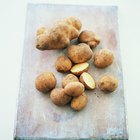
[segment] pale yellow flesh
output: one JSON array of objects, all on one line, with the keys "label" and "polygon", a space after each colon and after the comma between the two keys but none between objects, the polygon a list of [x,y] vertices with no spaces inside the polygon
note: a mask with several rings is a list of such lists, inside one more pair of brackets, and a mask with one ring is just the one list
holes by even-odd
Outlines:
[{"label": "pale yellow flesh", "polygon": [[83,63],[79,64],[76,64],[76,65],[72,67],[71,71],[74,72],[82,71],[88,68],[89,64],[87,63]]},{"label": "pale yellow flesh", "polygon": [[83,79],[86,84],[87,85],[92,89],[96,88],[95,87],[95,82],[93,78],[92,79],[91,75],[85,72],[82,74]]}]

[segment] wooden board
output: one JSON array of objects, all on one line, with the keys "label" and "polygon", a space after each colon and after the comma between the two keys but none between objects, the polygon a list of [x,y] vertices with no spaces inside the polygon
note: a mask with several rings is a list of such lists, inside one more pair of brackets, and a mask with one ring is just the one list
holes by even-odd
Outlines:
[{"label": "wooden board", "polygon": [[[35,4],[29,4],[27,11],[26,27],[24,47],[22,68],[21,73],[21,78],[16,125],[15,130],[15,139],[41,139],[88,139],[127,139],[126,121],[123,84],[122,71],[120,54],[119,43],[118,30],[118,26],[117,7],[113,6],[86,6],[64,5],[57,5]],[[98,80],[101,75],[108,74],[112,74],[117,77],[119,82],[119,86],[115,92],[111,94],[103,94],[98,88],[93,91],[85,91],[89,99],[87,106],[82,111],[78,112],[72,110],[68,105],[64,107],[60,107],[56,106],[52,103],[48,94],[45,95],[36,90],[34,84],[36,76],[45,71],[50,71],[54,73],[57,79],[57,87],[61,86],[61,81],[65,74],[58,73],[55,69],[54,64],[57,57],[65,52],[66,50],[61,51],[55,50],[44,51],[40,51],[35,48],[35,39],[36,31],[40,26],[44,26],[49,27],[53,24],[58,20],[71,16],[75,16],[79,18],[82,22],[82,30],[88,29],[93,31],[101,37],[101,42],[99,46],[93,51],[94,53],[102,48],[107,48],[112,50],[115,56],[115,59],[112,65],[104,69],[99,69],[94,66],[92,60],[89,61],[90,65],[89,73],[94,77],[96,81]]]}]

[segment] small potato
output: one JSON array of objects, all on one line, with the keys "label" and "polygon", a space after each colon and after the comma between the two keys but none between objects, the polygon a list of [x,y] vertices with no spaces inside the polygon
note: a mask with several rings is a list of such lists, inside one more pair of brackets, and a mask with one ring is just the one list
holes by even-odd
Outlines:
[{"label": "small potato", "polygon": [[95,82],[93,78],[89,73],[85,72],[81,74],[80,77],[80,82],[83,83],[83,84],[87,90],[88,89],[91,90],[91,89],[95,89],[96,85],[95,86]]},{"label": "small potato", "polygon": [[112,64],[114,58],[113,54],[110,50],[106,49],[101,49],[100,51],[95,53],[94,58],[94,65],[99,68],[104,68]]},{"label": "small potato", "polygon": [[37,89],[41,92],[45,93],[52,89],[56,86],[56,79],[54,75],[52,74],[54,73],[49,72],[45,72],[41,74],[36,78],[35,83],[36,89]]},{"label": "small potato", "polygon": [[83,109],[86,105],[88,101],[88,98],[86,94],[85,93],[81,93],[83,94],[77,97],[74,97],[71,102],[71,108],[77,111],[79,111]]},{"label": "small potato", "polygon": [[70,71],[72,71],[70,72],[76,75],[79,76],[84,72],[87,72],[89,68],[89,64],[85,62],[86,63],[83,63],[77,64],[72,67]]},{"label": "small potato", "polygon": [[73,82],[79,82],[79,79],[73,74],[69,74],[65,76],[62,80],[62,87],[64,88],[68,83]]},{"label": "small potato", "polygon": [[91,49],[96,47],[100,42],[100,38],[91,31],[85,30],[86,31],[82,31],[79,36],[78,39],[79,42],[81,43],[85,43],[90,46]]},{"label": "small potato", "polygon": [[67,56],[59,56],[56,61],[55,64],[56,70],[59,72],[66,72],[70,70],[72,66],[72,62],[70,60]]},{"label": "small potato", "polygon": [[104,75],[106,76],[102,76],[99,80],[98,82],[98,86],[102,91],[107,92],[112,92],[117,88],[118,84],[118,83],[117,79],[113,76],[109,75]]},{"label": "small potato", "polygon": [[56,88],[52,90],[50,96],[51,99],[54,104],[59,106],[63,106],[67,104],[71,101],[72,97],[67,95],[67,93],[66,95],[63,88]]},{"label": "small potato", "polygon": [[81,44],[69,46],[67,50],[68,57],[70,58],[73,63],[82,63],[88,61],[92,56],[93,52],[92,51],[87,44],[83,43],[79,43]]},{"label": "small potato", "polygon": [[83,93],[85,89],[83,84],[79,82],[72,82],[68,84],[67,84],[64,89],[65,93],[70,96],[79,96]]}]

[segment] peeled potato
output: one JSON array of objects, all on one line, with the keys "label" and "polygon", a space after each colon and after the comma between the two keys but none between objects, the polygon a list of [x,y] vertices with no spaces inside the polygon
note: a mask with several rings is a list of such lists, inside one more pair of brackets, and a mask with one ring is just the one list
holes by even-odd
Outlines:
[{"label": "peeled potato", "polygon": [[72,67],[70,71],[72,71],[70,72],[78,76],[82,74],[83,72],[87,72],[89,68],[89,64],[87,63],[79,63],[81,64],[77,64]]},{"label": "peeled potato", "polygon": [[113,76],[109,75],[105,75],[101,77],[98,82],[98,86],[102,91],[107,92],[112,92],[116,89],[118,85],[118,80]]},{"label": "peeled potato", "polygon": [[95,87],[95,82],[93,78],[89,73],[85,72],[81,74],[80,79],[80,80],[86,88],[87,89],[95,89],[96,85]]},{"label": "peeled potato", "polygon": [[62,80],[62,87],[64,87],[68,84],[72,82],[79,82],[79,79],[73,74],[69,74],[65,76]]},{"label": "peeled potato", "polygon": [[79,96],[84,92],[85,88],[83,84],[79,82],[72,82],[68,84],[67,84],[64,89],[65,93],[70,96]]},{"label": "peeled potato", "polygon": [[50,96],[51,99],[54,104],[59,106],[63,106],[70,102],[71,100],[71,96],[69,96],[66,94],[65,93],[63,88],[56,88],[52,90]]},{"label": "peeled potato", "polygon": [[85,93],[81,93],[83,94],[77,97],[74,97],[71,102],[71,108],[77,111],[79,111],[83,109],[86,105],[88,101],[88,98],[86,94]]}]

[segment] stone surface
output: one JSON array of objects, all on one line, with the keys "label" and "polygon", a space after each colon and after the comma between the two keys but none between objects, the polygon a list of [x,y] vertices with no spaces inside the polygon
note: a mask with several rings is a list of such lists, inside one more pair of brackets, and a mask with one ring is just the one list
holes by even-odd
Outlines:
[{"label": "stone surface", "polygon": [[[21,79],[19,95],[16,125],[15,130],[15,139],[41,139],[39,140],[48,139],[78,139],[82,138],[89,139],[109,139],[114,138],[119,139],[127,139],[126,120],[125,110],[124,95],[121,63],[119,43],[118,30],[118,26],[117,7],[111,6],[90,6],[58,5],[34,4],[28,4],[25,37],[23,56],[23,60],[21,72]],[[118,88],[114,93],[110,94],[104,94],[97,88],[96,90],[86,91],[89,100],[87,105],[82,111],[78,112],[72,110],[68,105],[64,107],[59,107],[53,104],[50,99],[49,93],[45,95],[36,90],[34,84],[36,76],[45,71],[50,71],[54,73],[57,79],[57,86],[61,86],[61,81],[65,74],[58,73],[55,68],[55,61],[58,56],[66,52],[65,50],[58,50],[40,51],[35,48],[35,37],[36,31],[40,26],[44,26],[49,27],[53,24],[58,20],[70,16],[75,16],[79,18],[82,22],[82,30],[91,30],[101,37],[101,42],[97,48],[93,50],[94,53],[102,48],[107,48],[112,50],[115,56],[115,59],[112,65],[104,69],[99,69],[94,66],[92,60],[89,61],[90,65],[89,73],[93,76],[96,82],[102,74],[112,74],[118,78],[119,84]]]}]

